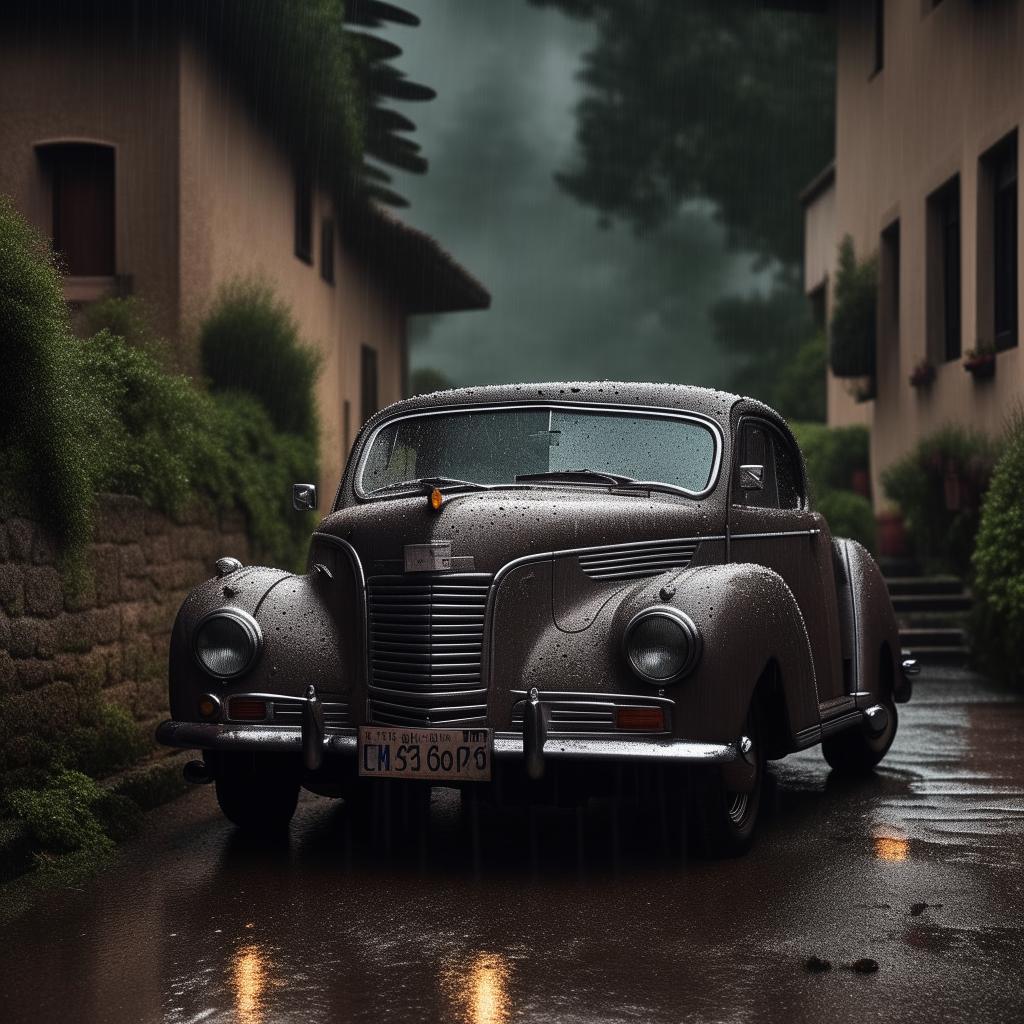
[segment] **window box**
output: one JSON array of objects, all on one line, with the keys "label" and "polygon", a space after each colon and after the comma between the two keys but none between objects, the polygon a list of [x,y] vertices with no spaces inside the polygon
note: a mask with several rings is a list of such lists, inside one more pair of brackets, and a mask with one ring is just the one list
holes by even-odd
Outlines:
[{"label": "window box", "polygon": [[995,352],[990,350],[971,350],[967,354],[963,364],[965,370],[977,380],[993,378],[995,372],[996,358]]},{"label": "window box", "polygon": [[936,373],[934,365],[928,361],[924,360],[916,365],[909,377],[909,382],[912,387],[917,388],[926,388],[932,384],[935,379]]}]

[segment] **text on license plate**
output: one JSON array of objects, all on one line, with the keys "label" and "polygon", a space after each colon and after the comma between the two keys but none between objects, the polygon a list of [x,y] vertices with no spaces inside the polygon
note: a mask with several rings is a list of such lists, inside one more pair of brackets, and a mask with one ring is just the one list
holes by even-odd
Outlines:
[{"label": "text on license plate", "polygon": [[359,776],[401,778],[446,781],[489,781],[491,777],[492,744],[490,729],[442,729],[395,727],[360,726],[358,741],[358,772]]}]

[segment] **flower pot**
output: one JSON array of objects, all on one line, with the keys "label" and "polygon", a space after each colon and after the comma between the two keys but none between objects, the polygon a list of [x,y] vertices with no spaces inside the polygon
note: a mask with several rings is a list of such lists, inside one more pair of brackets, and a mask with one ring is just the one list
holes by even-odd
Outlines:
[{"label": "flower pot", "polygon": [[932,384],[935,378],[935,368],[930,364],[922,364],[915,368],[908,379],[911,387],[919,389],[927,387]]},{"label": "flower pot", "polygon": [[879,555],[889,557],[906,557],[908,550],[907,539],[902,514],[896,511],[886,511],[879,513],[876,517]]},{"label": "flower pot", "polygon": [[964,367],[967,372],[971,373],[976,380],[993,378],[994,374],[996,362],[994,354],[986,354],[967,358],[964,362]]}]

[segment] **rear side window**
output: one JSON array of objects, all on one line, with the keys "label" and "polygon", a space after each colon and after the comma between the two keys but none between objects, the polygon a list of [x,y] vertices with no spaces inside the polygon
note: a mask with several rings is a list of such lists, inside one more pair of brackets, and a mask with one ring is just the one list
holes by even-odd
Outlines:
[{"label": "rear side window", "polygon": [[[733,476],[733,503],[750,507],[800,509],[803,504],[802,478],[798,454],[790,442],[768,424],[757,420],[747,420],[742,423]],[[743,491],[740,485],[740,469],[741,465],[759,465],[763,467],[763,489]]]}]

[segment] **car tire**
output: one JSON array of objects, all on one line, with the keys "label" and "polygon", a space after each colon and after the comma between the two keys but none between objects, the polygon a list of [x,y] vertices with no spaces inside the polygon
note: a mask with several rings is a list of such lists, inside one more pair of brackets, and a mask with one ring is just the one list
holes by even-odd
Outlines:
[{"label": "car tire", "polygon": [[888,712],[887,728],[879,737],[873,737],[864,726],[850,728],[822,740],[822,751],[826,761],[834,771],[846,774],[865,774],[873,770],[884,757],[891,746],[898,728],[898,716],[895,703],[888,697],[879,702]]},{"label": "car tire", "polygon": [[225,816],[240,829],[254,833],[274,833],[286,829],[296,809],[300,786],[299,777],[290,764],[282,764],[279,760],[245,755],[237,757],[226,757],[219,761],[215,782],[217,800]]},{"label": "car tire", "polygon": [[689,847],[692,854],[703,859],[721,859],[739,856],[747,852],[753,843],[760,807],[766,769],[765,753],[755,712],[752,708],[747,720],[746,733],[752,744],[747,756],[755,774],[750,791],[742,792],[730,788],[730,774],[728,768],[716,768],[694,777],[691,792],[691,808],[689,818]]}]

